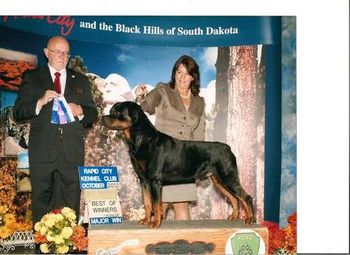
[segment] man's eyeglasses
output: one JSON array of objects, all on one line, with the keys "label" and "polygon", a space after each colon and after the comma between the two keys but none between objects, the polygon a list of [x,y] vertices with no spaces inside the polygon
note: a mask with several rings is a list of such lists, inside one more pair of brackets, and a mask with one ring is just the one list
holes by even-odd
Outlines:
[{"label": "man's eyeglasses", "polygon": [[58,56],[63,55],[65,57],[70,57],[70,53],[69,51],[65,51],[55,50],[47,49],[52,52],[56,55]]}]

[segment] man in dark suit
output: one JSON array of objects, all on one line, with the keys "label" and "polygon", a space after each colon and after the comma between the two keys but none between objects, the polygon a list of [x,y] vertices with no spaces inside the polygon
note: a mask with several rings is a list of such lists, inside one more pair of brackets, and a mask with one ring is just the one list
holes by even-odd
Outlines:
[{"label": "man in dark suit", "polygon": [[[48,60],[48,64],[40,69],[29,71],[23,74],[22,82],[14,108],[14,116],[17,121],[30,120],[31,125],[28,150],[29,154],[30,176],[32,187],[32,203],[33,223],[39,222],[43,215],[54,209],[66,206],[75,210],[79,214],[80,193],[78,167],[84,165],[84,149],[85,135],[84,128],[91,127],[97,117],[97,111],[91,94],[89,82],[86,76],[67,68],[70,55],[70,47],[68,42],[63,36],[53,36],[48,42],[44,52]],[[74,117],[74,121],[66,124],[56,124],[51,122],[51,117],[54,101],[60,94],[64,96]]]}]

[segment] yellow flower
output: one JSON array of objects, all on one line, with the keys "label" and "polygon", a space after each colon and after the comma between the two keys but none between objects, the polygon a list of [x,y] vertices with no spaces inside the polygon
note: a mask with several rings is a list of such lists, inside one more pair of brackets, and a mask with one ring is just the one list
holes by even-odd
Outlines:
[{"label": "yellow flower", "polygon": [[66,207],[64,207],[61,211],[62,215],[66,216],[69,220],[75,220],[76,218],[76,216],[75,211],[70,208]]},{"label": "yellow flower", "polygon": [[68,239],[73,233],[73,229],[70,227],[64,227],[61,233],[62,237],[66,239]]},{"label": "yellow flower", "polygon": [[55,217],[55,221],[58,222],[62,221],[64,218],[65,217],[61,214],[56,214]]},{"label": "yellow flower", "polygon": [[45,253],[49,253],[49,249],[47,244],[45,243],[44,243],[40,245],[40,248],[41,252]]},{"label": "yellow flower", "polygon": [[5,206],[0,206],[0,214],[3,213],[3,214],[7,212],[8,210],[9,209]]},{"label": "yellow flower", "polygon": [[48,228],[53,227],[55,224],[56,223],[54,219],[52,218],[48,218],[44,223]]},{"label": "yellow flower", "polygon": [[41,227],[41,222],[37,222],[36,224],[35,222],[34,229],[36,231],[40,231]]},{"label": "yellow flower", "polygon": [[55,238],[52,232],[50,231],[49,230],[46,236],[47,240],[50,242],[54,241]]},{"label": "yellow flower", "polygon": [[64,243],[64,240],[62,236],[61,235],[57,235],[59,236],[54,237],[54,241],[56,244],[60,244]]},{"label": "yellow flower", "polygon": [[5,217],[5,221],[11,223],[15,222],[16,220],[14,215],[12,214],[6,214]]},{"label": "yellow flower", "polygon": [[75,220],[76,218],[76,216],[74,212],[71,212],[67,214],[66,217],[70,220]]},{"label": "yellow flower", "polygon": [[57,248],[57,253],[62,254],[64,254],[68,252],[69,251],[69,247],[66,245],[59,245]]},{"label": "yellow flower", "polygon": [[10,232],[8,228],[3,227],[1,228],[0,229],[0,239],[5,239],[10,236]]},{"label": "yellow flower", "polygon": [[41,235],[45,235],[48,230],[49,229],[45,226],[43,226],[43,228],[42,226],[40,230],[36,230],[39,231]]},{"label": "yellow flower", "polygon": [[[2,224],[0,227],[0,237],[1,239],[5,239],[7,238],[14,233],[17,229],[16,219],[14,214],[10,213],[6,213],[3,215],[1,215]],[[0,210],[7,211],[9,210],[6,208],[1,208]]]},{"label": "yellow flower", "polygon": [[72,209],[68,207],[64,207],[63,209],[62,207],[61,213],[66,216],[67,215],[70,213],[74,213],[74,209],[73,211]]}]

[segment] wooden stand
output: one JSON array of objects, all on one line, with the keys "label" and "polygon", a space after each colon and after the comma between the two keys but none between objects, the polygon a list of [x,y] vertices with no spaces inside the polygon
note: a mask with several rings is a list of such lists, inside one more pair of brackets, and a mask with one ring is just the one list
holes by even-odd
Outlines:
[{"label": "wooden stand", "polygon": [[259,237],[264,249],[263,253],[267,254],[268,250],[268,230],[265,226],[255,225],[246,226],[242,221],[231,222],[226,220],[202,220],[180,221],[172,221],[163,221],[160,229],[148,229],[146,226],[140,225],[133,221],[124,223],[119,225],[101,225],[89,227],[88,232],[89,243],[88,250],[88,254],[159,254],[180,253],[185,254],[191,252],[192,254],[232,254],[232,250],[228,253],[225,250],[228,242],[230,245],[232,236],[242,232],[250,232],[254,231]]}]

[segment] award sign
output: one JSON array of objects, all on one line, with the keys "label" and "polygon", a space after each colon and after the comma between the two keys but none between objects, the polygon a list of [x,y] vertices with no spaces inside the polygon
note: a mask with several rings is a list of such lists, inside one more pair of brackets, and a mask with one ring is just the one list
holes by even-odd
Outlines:
[{"label": "award sign", "polygon": [[87,167],[79,166],[80,186],[84,193],[84,197],[86,202],[89,222],[91,225],[108,224],[118,224],[122,223],[122,215],[118,192],[118,176],[116,167]]},{"label": "award sign", "polygon": [[85,167],[79,166],[80,186],[81,190],[88,189],[102,189],[117,188],[118,182],[117,168],[115,167]]},{"label": "award sign", "polygon": [[121,208],[119,200],[119,196],[117,194],[116,198],[118,199],[109,199],[89,200],[88,203],[89,223],[93,225],[100,224],[118,224],[122,223]]}]

